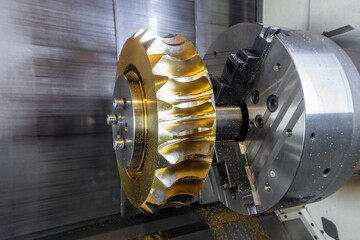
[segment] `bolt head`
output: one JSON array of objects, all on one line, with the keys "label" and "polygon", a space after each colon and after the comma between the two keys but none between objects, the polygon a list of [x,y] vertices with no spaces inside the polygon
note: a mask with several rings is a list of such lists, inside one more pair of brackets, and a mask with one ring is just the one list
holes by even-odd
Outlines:
[{"label": "bolt head", "polygon": [[118,99],[119,98],[114,98],[113,103],[114,110],[115,109],[123,109],[125,108],[126,100],[124,98]]},{"label": "bolt head", "polygon": [[114,150],[118,150],[126,148],[125,147],[125,141],[122,137],[121,139],[118,139],[114,140],[113,145]]},{"label": "bolt head", "polygon": [[107,117],[107,124],[110,125],[116,125],[118,121],[118,116],[115,114],[108,114]]}]

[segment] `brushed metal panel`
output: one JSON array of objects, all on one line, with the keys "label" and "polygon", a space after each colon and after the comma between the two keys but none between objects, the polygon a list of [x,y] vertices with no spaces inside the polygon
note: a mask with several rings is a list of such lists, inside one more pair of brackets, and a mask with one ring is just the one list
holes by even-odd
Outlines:
[{"label": "brushed metal panel", "polygon": [[203,58],[208,48],[215,39],[225,30],[230,26],[242,22],[257,22],[257,9],[261,10],[260,6],[262,1],[260,0],[238,0],[240,1],[226,0],[221,1],[215,0],[195,0],[196,28],[196,46],[199,53]]},{"label": "brushed metal panel", "polygon": [[191,40],[195,45],[195,19],[194,0],[184,0],[180,1],[176,0],[134,0],[130,1],[126,0],[114,0],[116,29],[117,49],[118,57],[122,48],[122,47],[126,40],[140,28],[147,29],[151,29],[156,32],[161,36],[165,36],[169,34],[174,34],[181,33],[187,40]]},{"label": "brushed metal panel", "polygon": [[341,2],[334,0],[318,0],[316,1],[310,1],[309,13],[308,17],[309,25],[309,30],[314,33],[321,34],[325,31],[330,31],[342,27],[346,25],[350,25],[356,29],[360,29],[360,16],[359,18],[360,6],[359,1],[355,0],[346,0]]},{"label": "brushed metal panel", "polygon": [[0,0],[0,30],[2,34],[0,41],[0,184],[0,239],[8,238],[113,214],[120,212],[120,185],[115,158],[112,147],[111,129],[105,123],[105,114],[110,111],[116,66],[116,54],[113,9],[113,1],[91,0],[57,0]]}]

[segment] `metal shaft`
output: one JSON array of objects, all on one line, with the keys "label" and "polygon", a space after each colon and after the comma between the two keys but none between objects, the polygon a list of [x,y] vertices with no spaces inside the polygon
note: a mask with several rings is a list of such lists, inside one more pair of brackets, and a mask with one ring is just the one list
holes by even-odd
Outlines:
[{"label": "metal shaft", "polygon": [[216,106],[216,141],[233,141],[239,139],[240,135],[241,135],[242,123],[242,114],[240,106]]}]

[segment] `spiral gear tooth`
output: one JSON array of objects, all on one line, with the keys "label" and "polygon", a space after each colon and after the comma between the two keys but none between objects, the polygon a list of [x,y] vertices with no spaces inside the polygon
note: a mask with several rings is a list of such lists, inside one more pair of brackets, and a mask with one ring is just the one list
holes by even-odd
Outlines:
[{"label": "spiral gear tooth", "polygon": [[141,28],[137,30],[132,36],[133,38],[137,38],[147,30]]},{"label": "spiral gear tooth", "polygon": [[[206,69],[200,57],[191,43],[183,39],[181,35],[177,35],[171,38],[156,39],[146,42],[145,47],[149,56],[163,54],[162,56],[153,67],[153,74],[159,76],[167,76],[168,80],[163,82],[162,86],[157,90],[157,97],[164,114],[159,116],[159,127],[169,132],[167,139],[163,139],[158,149],[160,155],[168,161],[168,167],[158,169],[155,174],[157,181],[161,182],[165,188],[153,187],[152,192],[154,193],[153,198],[157,199],[160,206],[169,203],[179,206],[188,204],[194,196],[198,194],[211,166],[212,156],[214,145],[214,133],[213,129],[215,120],[215,110],[211,99],[213,94],[211,86],[208,79]],[[169,44],[179,44],[174,46]]]},{"label": "spiral gear tooth", "polygon": [[163,183],[165,187],[169,187],[179,180],[183,179],[194,178],[205,179],[207,175],[208,171],[209,165],[211,165],[211,159],[197,159],[195,160],[189,159],[177,164],[173,165],[167,168],[159,169],[156,173],[156,177]]},{"label": "spiral gear tooth", "polygon": [[205,67],[200,56],[196,55],[189,59],[183,60],[175,59],[169,56],[165,55],[164,55],[155,66],[153,69],[153,73],[159,75],[167,76],[172,77],[188,77],[192,76],[201,71],[205,71]]},{"label": "spiral gear tooth", "polygon": [[159,153],[171,164],[175,164],[189,157],[195,156],[199,156],[201,157],[211,155],[213,150],[214,144],[212,139],[185,139],[177,140],[178,139],[166,142],[163,147],[159,149]]},{"label": "spiral gear tooth", "polygon": [[152,40],[160,37],[157,34],[150,30],[145,30],[141,29],[136,32],[138,33],[135,33],[134,37],[138,39],[140,39],[138,40],[142,43],[149,41],[150,40]]},{"label": "spiral gear tooth", "polygon": [[187,41],[181,44],[177,45],[170,45],[166,43],[162,40],[158,38],[147,41],[147,42],[144,43],[144,46],[147,51],[148,54],[165,54],[171,57],[183,60],[189,59],[195,56],[197,53],[195,48],[191,42]]},{"label": "spiral gear tooth", "polygon": [[155,82],[158,117],[158,153],[160,161],[159,168],[155,170],[151,189],[146,199],[139,207],[143,212],[153,212],[155,206],[161,206],[168,204],[179,207],[190,203],[200,190],[211,166],[215,140],[215,112],[212,88],[208,78],[207,71],[193,44],[181,35],[172,35],[162,38],[151,31],[141,29],[133,35],[143,46],[148,56]]},{"label": "spiral gear tooth", "polygon": [[178,45],[183,43],[187,41],[181,34],[179,34],[173,35],[171,34],[163,38],[162,39],[163,42],[170,45]]},{"label": "spiral gear tooth", "polygon": [[179,197],[184,197],[187,199],[184,201],[180,201],[178,202],[183,202],[184,204],[188,204],[191,202],[192,198],[196,196],[200,190],[204,182],[204,180],[200,179],[185,179],[185,180],[174,183],[171,187],[166,189],[165,193],[165,197],[169,203],[175,200],[179,201]]},{"label": "spiral gear tooth", "polygon": [[[190,102],[197,101],[209,101],[213,93],[210,85],[209,85],[207,76],[203,76],[190,82],[192,83],[190,85],[189,82],[181,82],[174,79],[170,79],[158,90],[157,94],[157,98],[170,104],[175,105],[182,103],[192,101]],[[167,94],[171,91],[172,95]]]}]

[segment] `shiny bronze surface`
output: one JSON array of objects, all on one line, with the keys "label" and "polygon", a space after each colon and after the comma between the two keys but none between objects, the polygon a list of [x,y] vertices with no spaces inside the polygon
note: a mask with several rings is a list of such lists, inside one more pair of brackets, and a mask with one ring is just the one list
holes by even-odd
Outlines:
[{"label": "shiny bronze surface", "polygon": [[[172,35],[162,38],[150,31],[139,30],[125,43],[119,59],[114,94],[114,99],[126,99],[124,109],[113,108],[113,114],[118,116],[118,123],[113,126],[113,133],[114,141],[125,140],[125,149],[116,149],[119,170],[123,187],[128,198],[134,206],[145,212],[151,212],[161,206],[168,204],[180,206],[190,203],[194,196],[198,194],[208,173],[211,163],[214,149],[215,133],[215,111],[212,88],[208,78],[207,71],[193,44],[181,35]],[[124,132],[124,124],[129,128]]]}]

